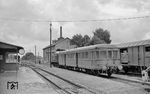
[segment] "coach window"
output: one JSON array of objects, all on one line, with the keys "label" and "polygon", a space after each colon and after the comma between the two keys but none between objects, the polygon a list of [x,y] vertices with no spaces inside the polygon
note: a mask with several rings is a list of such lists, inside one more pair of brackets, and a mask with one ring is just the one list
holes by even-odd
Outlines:
[{"label": "coach window", "polygon": [[81,58],[81,53],[78,53],[78,58]]},{"label": "coach window", "polygon": [[88,52],[85,52],[85,58],[88,58]]},{"label": "coach window", "polygon": [[113,51],[113,58],[116,59],[118,58],[118,51]]},{"label": "coach window", "polygon": [[98,60],[99,56],[99,51],[96,51],[96,57]]},{"label": "coach window", "polygon": [[150,52],[150,46],[146,47],[145,46],[145,51],[148,52]]},{"label": "coach window", "polygon": [[108,58],[112,58],[112,51],[108,51]]},{"label": "coach window", "polygon": [[106,58],[106,56],[107,58],[106,51],[100,51],[100,58]]}]

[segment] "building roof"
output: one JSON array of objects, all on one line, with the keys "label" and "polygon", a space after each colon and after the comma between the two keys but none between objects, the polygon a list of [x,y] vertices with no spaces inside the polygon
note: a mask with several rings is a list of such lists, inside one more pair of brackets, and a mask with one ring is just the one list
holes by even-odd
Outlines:
[{"label": "building roof", "polygon": [[23,47],[11,44],[3,42],[0,41],[0,49],[15,49],[20,50],[18,49],[23,49]]},{"label": "building roof", "polygon": [[[51,47],[52,47],[58,44],[59,43],[64,41],[68,39],[69,41],[70,39],[68,37],[66,38],[62,38],[58,40],[57,41],[57,42],[51,45]],[[43,50],[49,48],[50,46],[49,44],[48,47],[47,45],[44,49],[43,47]]]},{"label": "building roof", "polygon": [[122,43],[116,45],[117,47],[122,48],[130,47],[137,46],[146,45],[150,44],[150,39],[146,40],[144,40],[132,42]]},{"label": "building roof", "polygon": [[118,48],[114,45],[110,44],[98,44],[96,45],[86,46],[77,48],[71,49],[65,51],[57,52],[59,53],[68,52],[79,51],[84,50],[97,49],[105,49],[106,48],[113,49]]}]

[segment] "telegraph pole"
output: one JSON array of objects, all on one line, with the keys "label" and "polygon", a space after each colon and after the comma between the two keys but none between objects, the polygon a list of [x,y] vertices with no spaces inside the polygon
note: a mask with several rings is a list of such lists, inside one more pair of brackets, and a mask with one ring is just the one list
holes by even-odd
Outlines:
[{"label": "telegraph pole", "polygon": [[50,69],[52,67],[51,60],[51,55],[52,51],[51,46],[52,35],[52,31],[51,26],[52,28],[52,23],[50,21],[50,52],[49,50],[50,54]]}]

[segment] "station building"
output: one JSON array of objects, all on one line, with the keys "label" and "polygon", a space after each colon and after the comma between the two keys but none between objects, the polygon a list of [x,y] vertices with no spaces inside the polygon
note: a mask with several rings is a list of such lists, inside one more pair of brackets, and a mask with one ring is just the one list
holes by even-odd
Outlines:
[{"label": "station building", "polygon": [[[53,57],[57,50],[58,51],[63,51],[67,49],[72,49],[77,47],[77,46],[72,44],[71,41],[71,39],[62,37],[62,27],[60,27],[60,36],[57,40],[53,40],[52,43],[51,48],[52,58],[53,60]],[[43,48],[43,58],[45,62],[48,62],[48,60],[50,52],[50,45],[46,46],[48,47]]]},{"label": "station building", "polygon": [[18,70],[19,65],[18,67],[19,58],[18,54],[20,50],[23,50],[23,47],[14,45],[13,44],[9,44],[4,42],[0,42],[0,72],[16,70]]}]

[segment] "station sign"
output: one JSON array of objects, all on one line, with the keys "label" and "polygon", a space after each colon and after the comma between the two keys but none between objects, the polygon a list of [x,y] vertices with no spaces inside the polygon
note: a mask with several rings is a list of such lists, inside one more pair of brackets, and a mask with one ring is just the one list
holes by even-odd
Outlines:
[{"label": "station sign", "polygon": [[19,52],[20,55],[22,55],[26,52],[25,51],[24,49],[20,49]]}]

